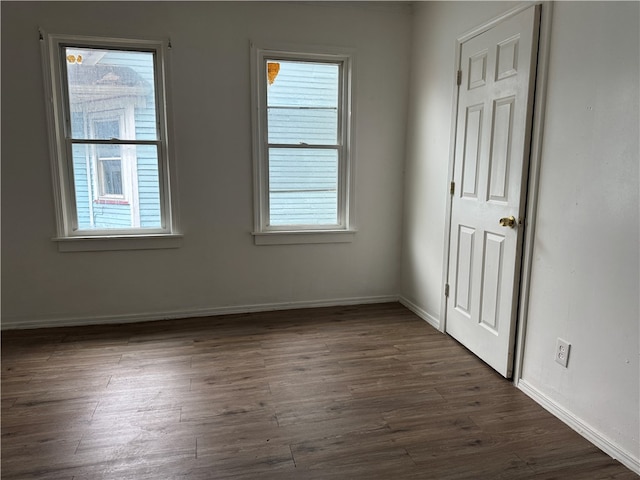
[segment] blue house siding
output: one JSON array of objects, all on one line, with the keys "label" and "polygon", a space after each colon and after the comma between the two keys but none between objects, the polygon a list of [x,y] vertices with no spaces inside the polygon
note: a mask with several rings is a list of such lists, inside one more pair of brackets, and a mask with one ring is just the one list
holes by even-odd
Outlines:
[{"label": "blue house siding", "polygon": [[87,161],[88,157],[86,153],[87,147],[84,145],[74,145],[73,150],[74,186],[75,190],[78,227],[81,229],[91,228],[91,222],[90,201],[91,195],[89,186],[91,182],[90,172],[87,167]]},{"label": "blue house siding", "polygon": [[[136,108],[135,113],[135,118],[136,130],[135,132],[137,140],[157,140],[155,110],[155,108],[145,107],[147,108]],[[153,97],[147,97],[147,106],[149,102],[153,103]]]},{"label": "blue house siding", "polygon": [[270,192],[270,211],[271,225],[275,226],[286,225],[328,225],[337,224],[337,196],[336,192],[292,192],[288,193]]},{"label": "blue house siding", "polygon": [[[161,216],[157,150],[155,146],[138,146],[136,150],[140,222],[142,228],[151,227],[159,227],[161,223]],[[152,97],[147,99],[147,105],[151,104],[152,108],[136,109],[135,115],[136,121],[136,140],[157,140],[155,117],[155,107]]]},{"label": "blue house siding", "polygon": [[320,224],[337,224],[337,205],[338,159],[336,150],[290,149],[271,148],[269,152],[270,208],[270,225],[303,224],[315,225]]},{"label": "blue house siding", "polygon": [[94,214],[95,228],[126,228],[131,226],[131,208],[129,204],[121,205],[106,204],[94,202],[93,210]]},{"label": "blue house siding", "polygon": [[[74,185],[76,201],[78,228],[83,229],[90,228],[91,224],[90,220],[91,216],[90,209],[90,199],[91,171],[87,169],[87,165],[88,155],[87,151],[89,147],[85,145],[74,145],[72,149],[74,177]],[[84,129],[80,128],[84,125],[84,118],[82,112],[71,112],[72,122],[72,136],[75,138],[84,138],[85,134]]]},{"label": "blue house siding", "polygon": [[159,189],[158,160],[155,146],[146,146],[137,148],[137,162],[138,184],[139,200],[140,222],[140,227],[158,227],[161,223],[160,196]]},{"label": "blue house siding", "polygon": [[283,144],[296,144],[303,143],[321,145],[335,145],[337,141],[337,109],[313,109],[297,110],[281,108],[269,108],[268,114],[269,136],[268,143]]}]

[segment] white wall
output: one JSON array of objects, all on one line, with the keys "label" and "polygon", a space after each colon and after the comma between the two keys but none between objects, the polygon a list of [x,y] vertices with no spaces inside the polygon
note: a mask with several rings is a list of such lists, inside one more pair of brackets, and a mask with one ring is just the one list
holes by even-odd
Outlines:
[{"label": "white wall", "polygon": [[[410,41],[410,8],[406,5],[317,5],[276,2],[106,2],[2,2],[2,327],[100,321],[215,311],[220,308],[295,302],[324,303],[395,298],[398,291],[402,197],[402,174]],[[53,33],[86,34],[122,37],[156,37],[172,39],[173,136],[178,170],[181,223],[185,235],[182,249],[60,254],[54,241],[55,229],[38,27]],[[254,246],[252,236],[252,180],[249,57],[250,38],[295,43],[351,47],[356,49],[356,227],[359,231],[353,244]]]},{"label": "white wall", "polygon": [[[639,108],[640,68],[639,3],[559,3],[554,7],[547,104],[531,282],[530,297],[522,377],[527,384],[623,449],[640,462],[640,344],[639,274],[640,256],[639,221]],[[568,370],[554,363],[554,350],[557,336],[572,343]]]},{"label": "white wall", "polygon": [[445,234],[445,211],[449,182],[447,178],[452,109],[456,70],[454,66],[456,40],[458,36],[506,11],[516,3],[505,2],[423,2],[415,5],[413,23],[413,47],[407,142],[407,155],[405,167],[405,195],[401,290],[403,300],[407,301],[435,326],[439,324],[440,304],[443,293],[442,271]]},{"label": "white wall", "polygon": [[[547,103],[529,305],[521,388],[578,428],[640,472],[640,434],[639,309],[639,120],[639,3],[556,2],[553,14]],[[453,82],[455,38],[512,7],[508,4],[479,2],[465,3],[436,2],[417,5],[414,17],[413,51],[405,187],[405,213],[401,289],[403,297],[435,323],[439,321],[442,281],[445,212]],[[553,362],[557,336],[573,344],[567,370]]]}]

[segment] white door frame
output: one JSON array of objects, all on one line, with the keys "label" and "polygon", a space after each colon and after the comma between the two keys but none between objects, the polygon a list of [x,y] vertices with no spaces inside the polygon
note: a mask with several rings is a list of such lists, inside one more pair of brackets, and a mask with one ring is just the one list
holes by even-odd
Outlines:
[{"label": "white door frame", "polygon": [[[526,194],[526,207],[525,228],[522,251],[522,265],[520,273],[520,290],[518,298],[518,311],[516,323],[516,339],[513,375],[513,382],[518,385],[522,372],[523,350],[525,339],[533,249],[538,192],[546,98],[548,65],[553,2],[534,1],[523,3],[458,37],[456,43],[454,71],[452,77],[454,82],[460,67],[462,44],[474,37],[488,31],[496,25],[535,5],[541,5],[541,14],[536,76],[533,88],[535,89],[528,180]],[[449,260],[451,232],[452,195],[446,194],[445,235],[443,259],[440,319],[439,330],[444,333],[446,329],[447,298],[445,294],[445,288],[449,275]],[[449,153],[448,182],[453,182],[457,123],[457,113],[460,89],[456,87],[453,94]]]}]

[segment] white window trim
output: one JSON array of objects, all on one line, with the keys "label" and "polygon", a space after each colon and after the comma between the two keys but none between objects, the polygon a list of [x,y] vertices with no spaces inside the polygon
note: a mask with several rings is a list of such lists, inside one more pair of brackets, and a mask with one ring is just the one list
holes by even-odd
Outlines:
[{"label": "white window trim", "polygon": [[[302,45],[272,44],[260,46],[251,42],[251,87],[253,146],[254,230],[252,234],[256,245],[319,243],[341,243],[353,241],[356,230],[354,226],[354,179],[353,172],[354,146],[353,137],[355,118],[353,95],[355,84],[354,77],[355,57],[353,49]],[[265,63],[267,59],[321,61],[342,63],[342,83],[340,87],[340,96],[341,100],[339,124],[341,129],[339,136],[341,143],[339,155],[340,160],[338,178],[338,225],[330,225],[272,226],[268,225],[269,212],[268,159],[266,92],[267,81]]]},{"label": "white window trim", "polygon": [[[49,34],[40,29],[45,92],[45,100],[47,113],[57,235],[51,239],[57,242],[59,251],[76,251],[175,248],[180,246],[182,236],[179,231],[176,172],[171,143],[168,134],[171,126],[169,111],[169,86],[166,80],[170,76],[169,51],[169,42],[165,40],[129,39],[57,34]],[[66,80],[63,75],[61,47],[69,44],[74,46],[100,48],[125,48],[155,53],[155,89],[158,135],[158,141],[121,141],[127,144],[149,144],[158,145],[158,171],[161,208],[161,228],[143,228],[78,230],[74,198],[75,194],[72,167],[71,144],[68,140],[70,127],[67,123],[66,100]]]}]

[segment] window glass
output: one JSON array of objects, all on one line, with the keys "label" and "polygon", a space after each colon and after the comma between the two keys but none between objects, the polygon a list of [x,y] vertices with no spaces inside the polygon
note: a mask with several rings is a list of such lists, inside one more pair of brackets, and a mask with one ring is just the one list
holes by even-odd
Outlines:
[{"label": "window glass", "polygon": [[271,148],[269,152],[269,190],[270,224],[275,226],[286,225],[309,225],[338,224],[337,196],[338,190],[338,155],[336,150],[322,149],[293,149]]},{"label": "window glass", "polygon": [[[339,65],[323,63],[267,60],[267,87],[268,141],[273,144],[311,144],[334,145],[338,143],[338,113]],[[272,74],[269,75],[270,65]]]},{"label": "window glass", "polygon": [[[79,230],[142,228],[158,228],[162,227],[159,183],[157,146],[145,145],[118,145],[114,146],[75,144],[72,150],[73,156],[76,218]],[[126,161],[107,156],[101,157],[93,152],[105,149],[109,151],[114,148],[123,151],[122,156]],[[126,184],[135,182],[135,186],[128,188]]]},{"label": "window glass", "polygon": [[115,159],[108,157],[99,157],[99,169],[101,193],[102,196],[112,196],[123,197],[122,171],[122,164],[119,158]]},{"label": "window glass", "polygon": [[91,138],[104,139],[110,139],[114,138],[116,139],[120,138],[120,123],[118,119],[113,120],[99,121],[94,122],[94,136]]},{"label": "window glass", "polygon": [[66,66],[68,110],[70,114],[73,172],[77,226],[79,230],[125,229],[136,228],[161,228],[160,179],[158,173],[158,145],[138,145],[136,141],[152,141],[158,139],[153,53],[125,50],[64,46],[62,60]]},{"label": "window glass", "polygon": [[[158,138],[158,134],[155,120],[154,53],[108,49],[63,47],[67,79],[69,109],[71,113],[71,131],[74,139],[106,139],[117,138],[121,140],[141,139],[154,140]],[[133,107],[138,113],[130,120],[134,127],[121,131],[110,130],[107,125],[100,129],[87,129],[83,119],[88,114],[118,110]]]}]

